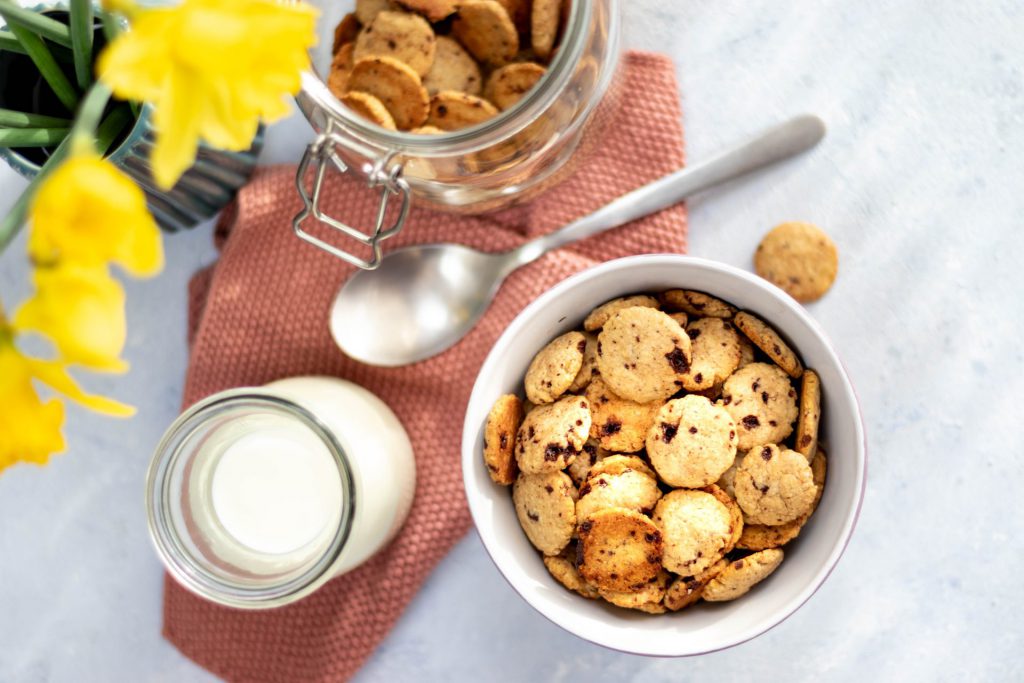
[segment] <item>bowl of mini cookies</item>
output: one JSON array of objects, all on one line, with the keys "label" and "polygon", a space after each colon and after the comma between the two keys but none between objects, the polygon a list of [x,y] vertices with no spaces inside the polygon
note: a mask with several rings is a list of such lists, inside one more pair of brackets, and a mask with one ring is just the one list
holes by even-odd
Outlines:
[{"label": "bowl of mini cookies", "polygon": [[669,254],[622,258],[593,267],[563,281],[530,304],[499,338],[482,367],[469,400],[463,436],[463,478],[474,523],[490,556],[514,589],[548,619],[584,639],[622,651],[655,656],[689,656],[731,647],[765,632],[797,610],[824,583],[851,538],[862,500],[867,472],[864,429],[853,385],[824,332],[796,300],[761,278],[725,264]]}]

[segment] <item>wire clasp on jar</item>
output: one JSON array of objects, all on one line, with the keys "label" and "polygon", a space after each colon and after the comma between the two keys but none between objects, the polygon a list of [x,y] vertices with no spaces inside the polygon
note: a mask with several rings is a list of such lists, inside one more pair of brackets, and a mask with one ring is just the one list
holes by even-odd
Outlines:
[{"label": "wire clasp on jar", "polygon": [[[408,183],[402,176],[402,165],[391,163],[396,153],[390,152],[378,157],[367,175],[368,186],[372,189],[380,187],[380,202],[374,228],[369,234],[326,214],[321,205],[327,171],[332,164],[341,174],[353,172],[350,166],[338,155],[336,145],[345,145],[345,140],[330,128],[307,147],[296,172],[296,185],[304,206],[291,223],[297,236],[352,265],[365,270],[375,270],[383,259],[381,243],[399,233],[406,222],[411,207],[411,191]],[[352,239],[371,250],[371,257],[367,259],[315,236],[303,229],[302,225],[310,215],[318,221]],[[386,225],[389,204],[397,198],[400,203],[397,217],[390,226]],[[307,187],[306,177],[309,167],[315,163],[315,172],[311,188]]]}]

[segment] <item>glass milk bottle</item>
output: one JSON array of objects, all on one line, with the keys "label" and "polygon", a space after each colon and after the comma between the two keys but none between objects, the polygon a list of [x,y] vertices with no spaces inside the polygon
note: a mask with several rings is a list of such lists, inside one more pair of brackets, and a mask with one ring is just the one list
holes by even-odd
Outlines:
[{"label": "glass milk bottle", "polygon": [[389,542],[404,522],[412,501],[415,484],[415,466],[409,438],[391,409],[372,393],[350,382],[328,377],[298,377],[277,381],[260,388],[230,390],[210,397],[189,408],[171,426],[158,446],[147,476],[146,501],[151,535],[168,572],[183,586],[202,597],[231,607],[259,609],[285,605],[313,592],[329,580],[356,567]]}]

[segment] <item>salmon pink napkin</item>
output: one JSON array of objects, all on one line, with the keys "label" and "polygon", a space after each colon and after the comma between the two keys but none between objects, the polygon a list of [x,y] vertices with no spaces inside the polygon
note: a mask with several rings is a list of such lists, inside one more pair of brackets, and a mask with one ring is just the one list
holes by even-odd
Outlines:
[{"label": "salmon pink napkin", "polygon": [[[192,347],[183,403],[185,407],[215,392],[238,386],[257,386],[287,376],[321,374],[339,376],[365,386],[387,402],[404,424],[414,445],[419,479],[409,520],[393,543],[360,567],[292,606],[261,612],[235,610],[206,602],[165,579],[164,635],[186,655],[215,674],[234,681],[338,681],[352,676],[386,635],[439,561],[471,526],[461,480],[460,443],[464,410],[478,369],[495,340],[522,308],[553,284],[600,261],[640,253],[686,251],[686,210],[680,205],[544,257],[513,274],[502,287],[493,306],[471,334],[442,355],[408,367],[388,369],[370,367],[346,358],[333,343],[328,330],[329,309],[337,289],[353,271],[347,264],[295,238],[289,223],[300,207],[294,185],[294,166],[261,169],[225,214],[217,231],[221,255],[216,265],[196,275],[190,286],[190,335]],[[386,244],[390,248],[416,243],[457,241],[487,251],[506,250],[589,212],[628,191],[680,167],[684,162],[681,114],[673,64],[666,57],[634,52],[627,55],[624,103],[602,138],[571,179],[527,205],[476,218],[414,209],[403,232]],[[370,225],[377,200],[360,182],[340,180],[330,190],[330,205],[356,225]]]}]

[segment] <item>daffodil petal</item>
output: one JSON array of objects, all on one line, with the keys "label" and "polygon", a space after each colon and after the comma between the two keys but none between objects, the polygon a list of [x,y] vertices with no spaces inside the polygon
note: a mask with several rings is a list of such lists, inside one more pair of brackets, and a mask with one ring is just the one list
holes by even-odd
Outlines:
[{"label": "daffodil petal", "polygon": [[[19,353],[9,339],[0,341],[0,404],[3,408],[0,412],[0,470],[21,461],[43,465],[52,454],[64,451],[65,444],[61,431],[64,415],[63,404],[56,400],[42,402],[32,384],[32,375],[26,358]],[[4,323],[0,317],[0,327]]]},{"label": "daffodil petal", "polygon": [[62,363],[35,359],[26,359],[31,373],[34,377],[70,399],[75,401],[92,410],[117,417],[129,417],[135,414],[135,408],[109,398],[87,393],[79,387]]}]

